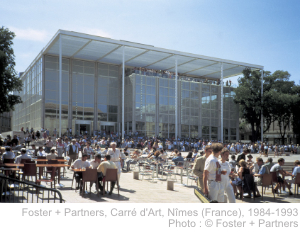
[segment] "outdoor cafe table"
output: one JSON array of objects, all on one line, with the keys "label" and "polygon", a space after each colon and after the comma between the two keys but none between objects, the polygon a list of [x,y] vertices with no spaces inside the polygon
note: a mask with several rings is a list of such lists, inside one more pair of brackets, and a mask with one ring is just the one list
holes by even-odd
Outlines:
[{"label": "outdoor cafe table", "polygon": [[5,171],[5,175],[8,176],[9,174],[8,175],[9,171],[13,171],[14,173],[14,178],[17,170],[18,171],[21,169],[17,168],[13,168],[5,167],[1,167],[0,170]]},{"label": "outdoor cafe table", "polygon": [[[58,168],[58,184],[60,184],[60,168],[63,167],[69,167],[69,165],[65,164],[36,164],[36,167],[40,168],[39,169],[39,179],[41,179],[42,171],[43,173],[43,168],[48,167],[54,167]],[[0,167],[13,167],[17,168],[18,167],[22,167],[20,168],[24,167],[24,164],[7,163],[3,164],[0,164]]]}]

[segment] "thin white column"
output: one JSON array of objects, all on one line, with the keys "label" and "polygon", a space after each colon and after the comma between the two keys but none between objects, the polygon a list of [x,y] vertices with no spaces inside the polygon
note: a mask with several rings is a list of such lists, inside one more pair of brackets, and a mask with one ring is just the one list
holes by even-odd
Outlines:
[{"label": "thin white column", "polygon": [[223,94],[224,96],[223,91],[223,85],[224,87],[223,80],[223,61],[221,64],[221,128],[220,126],[221,131],[220,136],[221,134],[221,143],[223,143],[223,96],[224,98]]},{"label": "thin white column", "polygon": [[125,87],[125,46],[123,46],[122,64],[122,139],[124,139],[124,128],[125,130],[124,123],[124,112],[125,108],[124,101],[125,95],[124,97]]},{"label": "thin white column", "polygon": [[178,80],[177,63],[177,55],[175,58],[175,138],[177,141],[178,131],[178,98],[177,100],[178,92],[177,94],[178,88]]},{"label": "thin white column", "polygon": [[62,50],[61,33],[59,36],[59,137],[61,137],[62,128],[61,127],[61,112],[62,96]]},{"label": "thin white column", "polygon": [[[261,70],[261,104],[263,104],[263,78],[264,72],[265,71]],[[261,107],[261,142],[263,142],[263,107]]]}]

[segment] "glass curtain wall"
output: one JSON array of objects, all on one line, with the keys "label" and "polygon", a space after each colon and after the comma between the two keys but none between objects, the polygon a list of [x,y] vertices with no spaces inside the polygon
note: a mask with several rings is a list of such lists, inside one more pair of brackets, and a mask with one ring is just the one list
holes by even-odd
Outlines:
[{"label": "glass curtain wall", "polygon": [[202,116],[202,138],[206,140],[218,140],[218,136],[220,113],[219,114],[220,97],[219,93],[220,89],[220,86],[204,84],[202,84],[202,108],[201,112]]},{"label": "glass curtain wall", "polygon": [[[58,57],[46,56],[45,59],[45,125],[45,129],[49,130],[51,135],[53,133],[54,129],[59,130],[59,61]],[[62,113],[61,117],[62,121],[62,133],[66,133],[68,125],[68,112],[69,90],[69,59],[62,59]]]},{"label": "glass curtain wall", "polygon": [[90,62],[74,60],[72,62],[72,121],[72,130],[75,131],[75,120],[82,120],[89,121],[92,129],[93,128],[94,114],[94,95],[95,73],[95,69],[94,62]]},{"label": "glass curtain wall", "polygon": [[181,81],[181,137],[190,138],[198,138],[198,132],[199,112],[199,96],[200,84],[198,83],[185,81]]},{"label": "glass curtain wall", "polygon": [[224,87],[224,98],[223,103],[224,101],[224,108],[223,106],[224,112],[224,140],[227,141],[232,141],[232,142],[236,141],[237,137],[237,123],[239,114],[238,113],[238,109],[239,111],[238,105],[234,104],[233,98],[235,94],[232,87]]},{"label": "glass curtain wall", "polygon": [[[105,64],[98,64],[98,82],[97,101],[98,105],[97,107],[98,127],[99,131],[100,129],[101,121],[106,122],[118,122],[118,101],[120,92],[118,74],[118,66]],[[117,130],[117,128],[114,129]]]},{"label": "glass curtain wall", "polygon": [[16,105],[13,114],[12,123],[13,127],[12,130],[19,131],[22,127],[26,130],[27,126],[30,130],[32,127],[35,131],[41,129],[41,125],[42,113],[41,109],[42,105],[42,58],[40,58],[22,77],[23,87],[23,91],[14,94],[21,96],[23,103]]},{"label": "glass curtain wall", "polygon": [[161,136],[165,138],[168,138],[175,137],[175,79],[159,78],[159,131]]},{"label": "glass curtain wall", "polygon": [[138,131],[139,135],[154,136],[155,134],[156,110],[156,77],[137,74],[131,74],[135,76],[135,113],[136,131]]}]

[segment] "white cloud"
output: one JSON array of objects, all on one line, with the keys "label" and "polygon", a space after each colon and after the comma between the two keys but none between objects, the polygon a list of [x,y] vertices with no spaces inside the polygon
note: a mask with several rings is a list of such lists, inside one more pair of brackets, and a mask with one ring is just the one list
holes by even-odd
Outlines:
[{"label": "white cloud", "polygon": [[21,28],[10,27],[8,28],[16,34],[15,40],[16,39],[26,40],[37,41],[43,41],[41,42],[48,41],[49,39],[49,35],[47,31],[43,30],[37,30],[29,28],[25,29]]}]

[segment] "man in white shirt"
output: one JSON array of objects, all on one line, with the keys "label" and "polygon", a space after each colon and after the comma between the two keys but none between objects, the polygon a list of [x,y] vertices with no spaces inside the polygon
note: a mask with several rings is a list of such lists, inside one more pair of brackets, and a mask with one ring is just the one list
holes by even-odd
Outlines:
[{"label": "man in white shirt", "polygon": [[17,164],[20,164],[22,159],[31,159],[31,156],[28,155],[25,148],[22,148],[21,151],[21,155],[17,156],[15,160],[16,165]]},{"label": "man in white shirt", "polygon": [[94,160],[90,162],[90,168],[93,169],[97,169],[101,162],[101,155],[99,154],[100,155],[96,155]]},{"label": "man in white shirt", "polygon": [[[88,168],[90,167],[90,163],[87,160],[87,156],[86,154],[82,154],[82,158],[80,159],[75,160],[73,164],[71,166],[72,169],[77,169]],[[79,185],[81,184],[81,181],[80,181],[82,178],[82,172],[75,172],[75,177],[77,184],[76,190],[77,189],[79,189]],[[80,190],[81,192],[82,190],[82,186],[80,186]]]},{"label": "man in white shirt", "polygon": [[5,153],[3,153],[2,160],[7,159],[14,159],[15,158],[15,154],[12,152],[10,147],[6,147],[5,149]]},{"label": "man in white shirt", "polygon": [[38,157],[42,157],[40,156],[45,157],[46,155],[46,153],[44,151],[42,146],[39,146],[39,151],[38,149],[37,155]]},{"label": "man in white shirt", "polygon": [[213,155],[212,153],[206,160],[204,168],[204,175],[203,180],[204,188],[204,192],[210,199],[212,201],[224,202],[224,187],[221,183],[221,167],[218,161],[218,158],[224,146],[220,143],[214,143],[212,146]]},{"label": "man in white shirt", "polygon": [[58,157],[59,156],[55,153],[56,149],[57,148],[53,147],[50,149],[50,153],[46,155],[46,159],[49,160],[55,160],[57,156]]},{"label": "man in white shirt", "polygon": [[121,157],[120,150],[116,148],[116,144],[117,143],[113,142],[110,144],[111,148],[111,149],[108,150],[107,154],[110,155],[110,159],[113,163],[114,162],[118,169],[118,179],[120,184],[121,165]]}]

